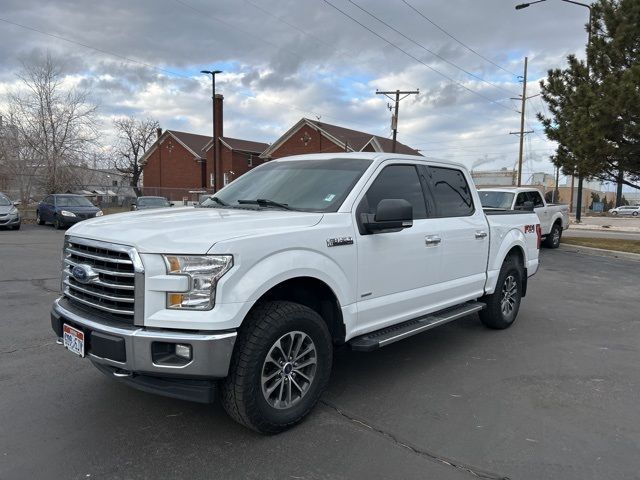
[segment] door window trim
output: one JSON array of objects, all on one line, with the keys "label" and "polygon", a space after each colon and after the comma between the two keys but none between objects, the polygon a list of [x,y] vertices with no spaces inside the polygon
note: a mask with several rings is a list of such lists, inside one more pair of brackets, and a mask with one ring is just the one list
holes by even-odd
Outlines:
[{"label": "door window trim", "polygon": [[[468,180],[463,170],[460,169],[453,166],[446,166],[426,164],[423,166],[426,171],[425,180],[427,183],[428,189],[428,193],[433,203],[434,214],[431,218],[462,218],[474,216],[478,210],[476,207],[475,200]],[[453,170],[460,173],[464,179],[470,194],[472,208],[469,214],[462,215],[438,215],[438,205],[436,201],[434,193],[435,187],[432,177],[429,170],[431,168],[438,168],[442,169]]]}]

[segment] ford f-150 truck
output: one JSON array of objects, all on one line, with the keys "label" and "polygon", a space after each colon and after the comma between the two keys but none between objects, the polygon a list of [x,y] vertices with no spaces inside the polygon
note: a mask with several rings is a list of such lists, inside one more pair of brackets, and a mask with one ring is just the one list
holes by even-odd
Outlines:
[{"label": "ford f-150 truck", "polygon": [[532,210],[538,215],[545,246],[549,248],[558,248],[563,230],[569,228],[569,209],[567,204],[548,204],[538,189],[533,188],[517,187],[510,188],[485,188],[479,189],[480,200],[486,212],[490,209],[515,210]]},{"label": "ford f-150 truck", "polygon": [[505,329],[514,323],[529,279],[538,269],[540,227],[533,212],[484,212],[470,175],[462,165],[414,156],[372,153],[301,155],[270,161],[245,174],[196,207],[122,213],[84,221],[66,231],[62,257],[62,296],[52,305],[51,322],[59,343],[80,357],[86,357],[105,374],[140,389],[182,399],[211,402],[219,389],[224,407],[235,420],[259,432],[274,433],[296,424],[313,408],[329,381],[333,349],[344,344],[357,351],[370,351],[475,312],[488,328]]}]

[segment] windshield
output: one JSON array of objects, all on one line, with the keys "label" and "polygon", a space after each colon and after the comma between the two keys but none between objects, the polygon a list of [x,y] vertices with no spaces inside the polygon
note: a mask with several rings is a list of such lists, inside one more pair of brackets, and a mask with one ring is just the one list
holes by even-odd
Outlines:
[{"label": "windshield", "polygon": [[72,207],[76,206],[89,207],[95,206],[86,198],[81,196],[58,196],[56,199],[56,205],[62,207]]},{"label": "windshield", "polygon": [[512,203],[513,203],[514,193],[509,192],[489,191],[478,191],[483,208],[490,208],[511,209]]},{"label": "windshield", "polygon": [[12,202],[6,197],[2,195],[0,195],[0,206],[8,206],[12,205]]},{"label": "windshield", "polygon": [[165,198],[161,197],[140,197],[137,201],[138,206],[168,206],[169,202]]},{"label": "windshield", "polygon": [[352,188],[372,162],[362,159],[342,159],[338,158],[329,160],[314,160],[276,161],[267,163],[238,178],[215,195],[216,200],[209,198],[202,202],[202,207],[220,207],[225,206],[247,208],[287,208],[293,210],[321,212],[336,212]]}]

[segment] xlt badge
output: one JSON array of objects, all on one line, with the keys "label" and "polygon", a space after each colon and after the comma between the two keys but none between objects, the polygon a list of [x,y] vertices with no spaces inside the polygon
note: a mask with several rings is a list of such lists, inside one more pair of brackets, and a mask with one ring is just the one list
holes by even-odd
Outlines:
[{"label": "xlt badge", "polygon": [[330,247],[340,246],[347,245],[351,245],[355,242],[353,242],[353,238],[350,236],[345,236],[343,237],[339,237],[331,238],[327,239],[327,246]]}]

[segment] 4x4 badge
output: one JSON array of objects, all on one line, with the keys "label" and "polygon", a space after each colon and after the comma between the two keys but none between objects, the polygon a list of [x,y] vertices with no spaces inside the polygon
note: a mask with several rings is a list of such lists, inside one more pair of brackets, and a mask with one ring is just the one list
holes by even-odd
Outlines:
[{"label": "4x4 badge", "polygon": [[353,238],[349,236],[344,236],[346,237],[341,237],[331,238],[327,239],[327,246],[330,247],[340,246],[347,245],[351,245],[355,242],[353,242]]}]

